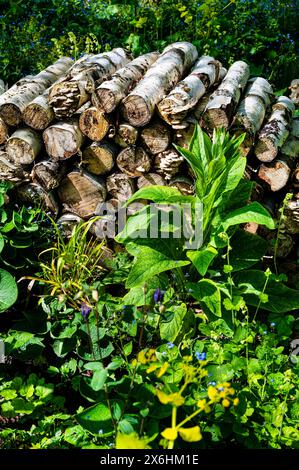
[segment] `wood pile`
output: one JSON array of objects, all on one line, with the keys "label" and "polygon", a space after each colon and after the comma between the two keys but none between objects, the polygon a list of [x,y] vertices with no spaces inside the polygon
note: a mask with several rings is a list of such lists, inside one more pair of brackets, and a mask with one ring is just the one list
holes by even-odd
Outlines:
[{"label": "wood pile", "polygon": [[287,191],[292,193],[292,198],[285,204],[284,230],[291,238],[291,250],[299,230],[299,118],[294,118],[295,107],[299,104],[299,80],[293,80],[290,87],[290,97],[276,97],[269,82],[261,77],[250,77],[250,67],[243,61],[234,62],[227,70],[220,62],[212,57],[199,55],[195,46],[184,41],[168,45],[162,53],[150,52],[134,59],[125,49],[117,48],[102,54],[86,54],[77,61],[64,57],[35,76],[27,76],[7,90],[0,80],[0,178],[14,182],[17,196],[21,201],[42,203],[56,216],[69,223],[94,216],[103,202],[107,201],[114,205],[127,199],[139,188],[153,184],[174,186],[185,194],[192,194],[194,183],[187,166],[172,144],[186,147],[197,123],[209,133],[220,126],[235,134],[247,134],[241,150],[248,160],[248,173],[257,183],[260,202],[273,199],[275,216]]}]

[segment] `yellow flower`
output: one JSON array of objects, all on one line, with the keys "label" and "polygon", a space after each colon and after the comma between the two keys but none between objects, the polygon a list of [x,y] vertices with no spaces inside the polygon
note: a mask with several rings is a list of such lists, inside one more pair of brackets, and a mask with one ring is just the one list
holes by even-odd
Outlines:
[{"label": "yellow flower", "polygon": [[162,404],[171,404],[178,407],[184,404],[184,398],[178,393],[173,393],[168,395],[163,392],[159,390],[157,390],[156,393],[159,400]]},{"label": "yellow flower", "polygon": [[231,386],[231,383],[229,382],[225,382],[222,384],[218,386],[221,386],[227,388]]},{"label": "yellow flower", "polygon": [[169,366],[170,365],[166,362],[165,362],[157,373],[158,374],[156,374],[158,378],[159,378],[164,375],[164,374],[168,368]]},{"label": "yellow flower", "polygon": [[143,350],[138,353],[137,359],[139,363],[143,364],[147,364],[148,362],[152,362],[155,358],[155,349],[151,349],[153,348],[147,350]]},{"label": "yellow flower", "polygon": [[197,402],[197,406],[202,412],[205,409],[206,405],[206,400],[204,399],[202,399]]},{"label": "yellow flower", "polygon": [[138,362],[142,364],[146,364],[147,362],[146,356],[144,351],[140,351],[138,354],[137,358]]},{"label": "yellow flower", "polygon": [[126,434],[118,433],[116,437],[116,449],[148,449],[152,448],[148,446],[148,443],[150,439],[146,438],[140,438],[136,433]]},{"label": "yellow flower", "polygon": [[216,388],[212,386],[209,386],[208,389],[208,396],[212,402],[215,402],[217,400],[218,392]]},{"label": "yellow flower", "polygon": [[159,366],[159,365],[160,364],[154,363],[148,367],[146,371],[148,373],[150,373],[156,370]]},{"label": "yellow flower", "polygon": [[234,395],[235,394],[235,390],[231,387],[229,389],[228,387],[228,392],[230,395]]},{"label": "yellow flower", "polygon": [[205,413],[209,413],[211,411],[211,407],[207,404],[204,409]]},{"label": "yellow flower", "polygon": [[178,434],[177,430],[174,428],[166,428],[161,434],[165,439],[173,441],[177,438]]},{"label": "yellow flower", "polygon": [[221,391],[219,395],[221,399],[222,398],[225,398],[227,394],[227,392],[225,391]]},{"label": "yellow flower", "polygon": [[230,401],[229,400],[225,398],[226,399],[222,400],[222,405],[225,407],[229,407],[230,405]]},{"label": "yellow flower", "polygon": [[235,398],[233,401],[233,405],[236,406],[239,404],[239,398]]},{"label": "yellow flower", "polygon": [[180,428],[178,431],[181,437],[184,441],[190,442],[194,442],[198,441],[202,439],[202,437],[199,426],[194,426],[196,427],[188,428]]}]

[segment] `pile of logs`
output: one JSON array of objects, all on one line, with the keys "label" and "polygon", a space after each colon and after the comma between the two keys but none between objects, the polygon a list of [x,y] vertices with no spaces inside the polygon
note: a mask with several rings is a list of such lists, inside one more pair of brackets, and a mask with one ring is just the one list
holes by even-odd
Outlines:
[{"label": "pile of logs", "polygon": [[273,200],[276,212],[286,192],[291,191],[293,196],[285,206],[285,231],[291,238],[299,233],[299,164],[295,162],[299,152],[299,119],[294,117],[295,106],[299,104],[299,80],[294,80],[290,85],[291,97],[281,96],[276,98],[269,82],[261,77],[250,77],[249,65],[242,61],[237,61],[226,70],[220,62],[212,57],[199,55],[195,46],[186,42],[177,42],[166,47],[161,54],[157,52],[148,53],[134,59],[125,49],[119,48],[98,55],[86,54],[75,62],[69,58],[62,58],[37,75],[24,77],[7,91],[0,80],[0,178],[14,182],[17,196],[23,202],[37,201],[43,204],[55,215],[66,221],[76,221],[93,217],[104,200],[114,204],[125,201],[139,188],[154,184],[175,186],[184,194],[193,194],[194,181],[182,157],[172,144],[187,147],[197,122],[210,134],[214,128],[224,128],[235,134],[247,134],[241,150],[248,160],[248,174],[256,180],[260,196],[265,201]]}]

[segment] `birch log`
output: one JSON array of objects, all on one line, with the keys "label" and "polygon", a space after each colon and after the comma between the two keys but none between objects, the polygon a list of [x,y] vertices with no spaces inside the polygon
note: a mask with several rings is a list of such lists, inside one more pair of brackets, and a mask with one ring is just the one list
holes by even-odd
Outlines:
[{"label": "birch log", "polygon": [[187,176],[183,175],[177,175],[172,178],[171,178],[169,182],[169,186],[177,188],[183,195],[194,195],[194,184],[192,180],[192,179]]},{"label": "birch log", "polygon": [[46,191],[50,191],[58,187],[62,179],[66,173],[66,165],[62,163],[62,164],[54,160],[48,159],[40,162],[35,165],[34,166],[31,172],[31,177],[33,182],[38,184],[43,187]]},{"label": "birch log", "polygon": [[63,206],[64,211],[73,213],[84,219],[87,219],[95,215],[97,210],[97,206],[106,199],[106,187],[104,181],[91,175],[87,172],[78,170],[72,170],[63,180],[58,189],[58,194]]},{"label": "birch log", "polygon": [[17,165],[26,165],[32,163],[36,158],[40,152],[42,148],[42,141],[40,135],[31,129],[27,128],[23,128],[15,131],[10,137],[7,142],[6,149],[8,156],[11,161]]},{"label": "birch log", "polygon": [[140,176],[137,181],[137,185],[138,189],[140,189],[144,187],[155,185],[164,186],[166,185],[166,182],[164,178],[160,175],[156,173],[147,173],[147,174]]},{"label": "birch log", "polygon": [[164,176],[166,180],[170,179],[178,173],[181,165],[184,160],[184,158],[173,149],[169,149],[156,155],[155,158],[155,170],[160,174]]},{"label": "birch log", "polygon": [[21,165],[17,165],[9,159],[6,151],[0,151],[0,180],[9,181],[16,184],[19,183],[23,183],[30,180],[30,171],[27,166]]},{"label": "birch log", "polygon": [[135,187],[134,182],[128,175],[121,173],[113,173],[107,177],[106,183],[107,185],[107,190],[110,195],[114,198],[122,202],[126,201],[128,199],[133,195],[135,191]]},{"label": "birch log", "polygon": [[146,150],[153,155],[155,155],[166,150],[169,146],[171,142],[171,134],[169,129],[162,121],[156,120],[142,130],[140,135],[140,139]]},{"label": "birch log", "polygon": [[18,82],[0,96],[0,115],[7,125],[16,126],[22,121],[22,114],[26,106],[35,98],[42,93],[68,70],[73,63],[72,59],[65,57],[63,57],[47,68],[35,76],[33,77],[26,77]]},{"label": "birch log", "polygon": [[127,123],[121,123],[117,126],[116,130],[116,134],[115,135],[114,140],[120,147],[125,148],[129,146],[131,146],[135,144],[138,138],[138,130],[129,124]]},{"label": "birch log", "polygon": [[277,100],[272,109],[272,113],[266,124],[259,133],[257,143],[255,147],[255,154],[260,161],[267,162],[274,160],[278,153],[279,148],[284,144],[288,137],[291,126],[292,117],[295,107],[292,101],[288,98],[284,96],[280,96]]},{"label": "birch log", "polygon": [[129,62],[131,58],[130,54],[125,50],[121,48],[117,48],[109,52],[93,56],[84,63],[85,67],[81,72],[69,79],[68,77],[63,81],[53,86],[49,95],[49,103],[53,108],[55,115],[59,118],[71,116],[79,108],[90,99],[90,95],[94,91],[95,83],[100,84],[118,70]]},{"label": "birch log", "polygon": [[106,115],[102,111],[95,107],[91,107],[82,112],[79,119],[79,125],[81,132],[85,135],[90,139],[94,141],[99,141],[103,139],[107,135],[109,137],[113,137],[115,133],[115,127],[114,122],[111,115]]},{"label": "birch log", "polygon": [[92,101],[93,105],[107,113],[111,113],[121,101],[143,76],[150,67],[157,59],[159,56],[159,52],[152,52],[143,55],[135,59],[115,73],[112,77],[112,79],[104,82],[97,87],[92,95]]},{"label": "birch log", "polygon": [[293,79],[291,83],[289,88],[291,92],[290,94],[290,98],[294,103],[297,106],[299,103],[299,79]]},{"label": "birch log", "polygon": [[151,165],[151,159],[149,155],[145,151],[142,147],[129,147],[122,150],[117,157],[116,163],[120,171],[128,175],[129,177],[134,178],[138,177],[145,173],[149,172]]},{"label": "birch log", "polygon": [[185,42],[179,42],[170,45],[164,49],[163,53],[147,72],[144,77],[135,88],[123,101],[123,106],[122,110],[125,118],[132,125],[138,127],[144,126],[148,124],[153,115],[156,106],[181,78],[192,65],[198,56],[196,47],[189,43]]},{"label": "birch log", "polygon": [[227,129],[229,126],[235,109],[240,99],[242,91],[245,87],[250,75],[249,67],[244,61],[236,61],[229,69],[224,79],[221,83],[219,87],[215,90],[211,96],[203,115],[204,122],[210,129],[217,128],[223,128]]},{"label": "birch log", "polygon": [[55,117],[54,111],[48,102],[49,90],[51,89],[47,89],[42,95],[38,96],[28,104],[25,108],[23,112],[23,119],[26,124],[30,127],[37,130],[43,130],[47,128],[54,119]]},{"label": "birch log", "polygon": [[282,146],[281,151],[283,154],[293,158],[295,158],[299,156],[299,118],[294,118],[292,122],[292,125],[289,137],[288,138],[284,145]]},{"label": "birch log", "polygon": [[158,105],[158,109],[161,116],[169,125],[178,125],[186,116],[188,111],[194,107],[199,100],[214,83],[218,82],[220,77],[221,63],[212,57],[206,56],[202,56],[195,64],[190,74],[175,87]]},{"label": "birch log", "polygon": [[59,160],[63,160],[67,159],[76,154],[80,152],[81,145],[83,145],[84,137],[79,128],[78,120],[72,119],[67,122],[59,122],[47,128],[43,133],[43,137],[47,152],[49,156],[55,159]]},{"label": "birch log", "polygon": [[107,173],[112,170],[118,151],[117,147],[113,143],[109,142],[93,142],[91,145],[84,149],[82,159],[82,166],[89,172],[96,175],[102,175]]},{"label": "birch log", "polygon": [[0,116],[0,145],[1,145],[6,142],[7,139],[9,135],[9,131],[8,127],[3,119]]},{"label": "birch log", "polygon": [[243,153],[246,155],[250,149],[254,142],[255,136],[258,130],[260,129],[265,117],[267,108],[270,104],[273,97],[273,91],[271,86],[268,81],[261,77],[259,77],[250,79],[247,87],[245,91],[245,95],[238,107],[233,121],[232,128],[233,132],[238,135],[244,132],[247,134],[242,146]]},{"label": "birch log", "polygon": [[263,182],[272,192],[276,192],[285,187],[289,179],[291,172],[291,168],[289,164],[288,159],[278,158],[272,162],[267,164],[262,164],[259,168],[258,172],[258,176],[259,180]]},{"label": "birch log", "polygon": [[2,95],[5,91],[5,84],[3,80],[1,78],[0,81],[0,95]]}]

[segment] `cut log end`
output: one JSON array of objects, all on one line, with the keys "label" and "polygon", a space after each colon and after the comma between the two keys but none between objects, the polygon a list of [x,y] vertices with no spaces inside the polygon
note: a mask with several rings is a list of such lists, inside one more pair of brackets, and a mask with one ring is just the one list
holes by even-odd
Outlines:
[{"label": "cut log end", "polygon": [[79,125],[81,132],[89,138],[94,141],[101,141],[108,133],[111,125],[110,121],[102,111],[94,107],[90,107],[81,114],[79,121]]},{"label": "cut log end", "polygon": [[3,104],[0,108],[0,115],[6,124],[10,126],[16,126],[20,124],[22,120],[22,115],[19,108],[14,104],[12,103],[5,103],[7,104]]},{"label": "cut log end", "polygon": [[166,125],[158,121],[157,121],[142,130],[140,137],[142,143],[147,151],[154,155],[164,151],[168,148],[171,142],[171,137],[170,132]]},{"label": "cut log end", "polygon": [[50,107],[46,109],[43,108],[36,103],[32,103],[28,105],[23,113],[23,118],[25,123],[32,128],[38,130],[42,130],[46,129],[54,118],[54,113]]},{"label": "cut log end", "polygon": [[278,149],[270,138],[267,138],[266,136],[259,139],[255,147],[255,154],[260,161],[265,162],[270,162],[275,159],[278,153]]},{"label": "cut log end", "polygon": [[9,133],[8,127],[4,121],[0,117],[0,145],[1,145],[6,142],[6,141],[8,137],[8,133]]},{"label": "cut log end", "polygon": [[120,152],[116,160],[117,165],[119,169],[130,177],[135,178],[140,176],[145,173],[149,172],[151,165],[151,159],[147,153],[140,147],[128,147]]},{"label": "cut log end", "polygon": [[147,103],[144,98],[140,96],[131,94],[123,102],[122,111],[124,118],[132,125],[138,127],[142,127],[149,123],[151,119],[152,114],[148,107]]},{"label": "cut log end", "polygon": [[95,142],[92,144],[83,151],[82,165],[89,172],[96,175],[102,175],[107,173],[112,170],[117,153],[117,148],[110,143],[99,143]]},{"label": "cut log end", "polygon": [[134,193],[135,187],[134,182],[128,175],[120,173],[115,173],[109,176],[108,175],[106,182],[107,186],[107,190],[112,197],[122,202],[128,200]]},{"label": "cut log end", "polygon": [[290,168],[286,162],[280,160],[276,160],[276,161],[267,165],[261,165],[258,172],[258,177],[272,192],[276,192],[285,187],[289,179],[291,172]]}]

